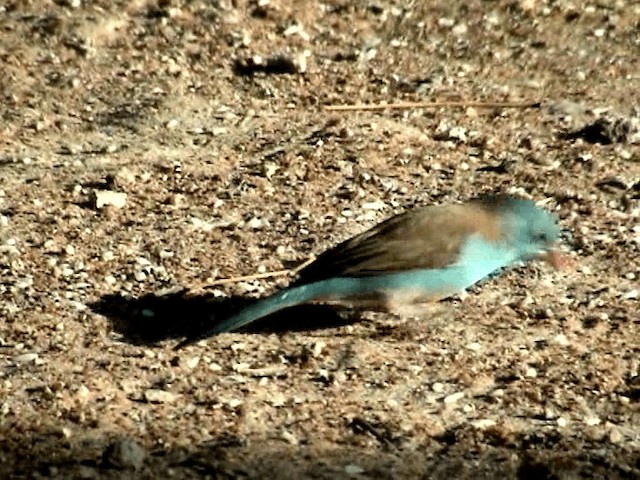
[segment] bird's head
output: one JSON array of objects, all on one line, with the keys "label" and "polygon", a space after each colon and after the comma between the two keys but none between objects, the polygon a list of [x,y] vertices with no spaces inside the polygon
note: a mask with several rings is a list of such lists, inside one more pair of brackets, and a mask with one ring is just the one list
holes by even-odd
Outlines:
[{"label": "bird's head", "polygon": [[504,225],[508,230],[508,238],[522,260],[527,260],[535,258],[542,258],[558,268],[560,260],[559,252],[554,248],[558,242],[561,231],[555,216],[529,200],[508,197],[501,206],[501,214],[506,221]]}]

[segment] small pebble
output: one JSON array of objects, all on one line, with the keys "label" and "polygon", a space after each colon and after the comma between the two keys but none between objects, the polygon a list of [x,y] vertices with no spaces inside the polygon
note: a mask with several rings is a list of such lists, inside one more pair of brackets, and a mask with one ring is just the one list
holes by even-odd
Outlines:
[{"label": "small pebble", "polygon": [[222,366],[214,362],[208,365],[208,369],[213,372],[218,372],[222,371]]},{"label": "small pebble", "polygon": [[190,369],[194,369],[199,363],[200,362],[200,358],[199,356],[195,356],[190,358],[186,361],[186,366]]},{"label": "small pebble", "polygon": [[164,390],[156,389],[147,389],[144,394],[145,400],[150,403],[171,403],[176,400],[176,395],[170,392]]},{"label": "small pebble", "polygon": [[34,362],[38,359],[39,355],[36,353],[27,353],[16,356],[13,360],[17,364],[25,364]]},{"label": "small pebble", "polygon": [[257,217],[253,217],[246,224],[248,228],[255,230],[257,230],[263,227],[263,221]]},{"label": "small pebble", "polygon": [[383,210],[386,206],[386,204],[380,200],[375,201],[371,202],[366,202],[362,204],[362,208],[365,210]]},{"label": "small pebble", "polygon": [[615,427],[611,427],[611,429],[608,436],[609,437],[609,441],[614,444],[618,444],[624,440],[624,438],[622,434],[619,429]]},{"label": "small pebble", "polygon": [[564,334],[558,334],[553,339],[556,344],[563,346],[567,346],[569,343],[569,342],[567,338]]},{"label": "small pebble", "polygon": [[443,400],[445,404],[452,404],[457,402],[463,398],[464,398],[465,394],[465,392],[457,392],[447,396]]},{"label": "small pebble", "polygon": [[345,473],[349,474],[350,475],[356,475],[364,473],[365,471],[366,470],[361,467],[356,465],[350,464],[345,467]]},{"label": "small pebble", "polygon": [[598,417],[594,416],[592,417],[588,417],[584,420],[586,425],[591,426],[595,426],[600,424],[601,423],[601,419]]},{"label": "small pebble", "polygon": [[115,256],[113,252],[108,250],[102,253],[101,257],[103,261],[108,261],[113,260]]},{"label": "small pebble", "polygon": [[321,340],[314,343],[312,349],[313,356],[316,358],[320,356],[322,352],[327,345],[324,341]]},{"label": "small pebble", "polygon": [[465,347],[469,350],[476,352],[480,350],[481,348],[481,344],[477,342],[474,342],[469,344]]},{"label": "small pebble", "polygon": [[147,455],[147,451],[135,441],[131,439],[123,439],[110,444],[104,452],[104,460],[109,464],[119,468],[139,470],[143,465]]},{"label": "small pebble", "polygon": [[286,431],[283,431],[281,435],[283,440],[287,441],[289,444],[294,445],[298,445],[299,443],[298,439],[297,438],[294,434],[289,431],[285,430]]},{"label": "small pebble", "polygon": [[439,382],[435,382],[432,386],[432,390],[436,393],[442,393],[444,390],[444,386],[443,384]]},{"label": "small pebble", "polygon": [[482,430],[492,427],[496,425],[496,421],[489,419],[481,419],[471,423],[472,426],[477,429]]},{"label": "small pebble", "polygon": [[123,208],[126,204],[127,198],[127,194],[122,192],[118,192],[106,190],[94,190],[94,204],[97,209],[102,209],[108,206],[112,206],[116,208]]}]

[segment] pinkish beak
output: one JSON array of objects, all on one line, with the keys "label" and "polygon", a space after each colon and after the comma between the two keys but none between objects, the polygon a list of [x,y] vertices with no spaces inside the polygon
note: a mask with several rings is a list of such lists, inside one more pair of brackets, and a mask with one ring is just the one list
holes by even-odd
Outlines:
[{"label": "pinkish beak", "polygon": [[575,263],[573,259],[556,248],[553,248],[541,254],[539,258],[547,262],[555,268],[558,269],[562,269],[570,266]]}]

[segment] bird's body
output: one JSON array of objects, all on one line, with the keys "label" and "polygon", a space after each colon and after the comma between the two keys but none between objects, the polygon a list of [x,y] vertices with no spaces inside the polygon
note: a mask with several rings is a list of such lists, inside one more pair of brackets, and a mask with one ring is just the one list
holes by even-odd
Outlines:
[{"label": "bird's body", "polygon": [[[199,338],[234,330],[280,310],[297,305],[314,302],[324,302],[363,306],[386,306],[421,303],[444,298],[464,290],[494,272],[521,260],[525,261],[550,251],[559,234],[559,229],[553,216],[530,201],[504,196],[473,200],[461,205],[432,206],[415,209],[393,217],[321,254],[314,262],[299,272],[298,279],[288,287],[245,308],[218,323]],[[186,339],[180,346],[191,343],[197,339]]]}]

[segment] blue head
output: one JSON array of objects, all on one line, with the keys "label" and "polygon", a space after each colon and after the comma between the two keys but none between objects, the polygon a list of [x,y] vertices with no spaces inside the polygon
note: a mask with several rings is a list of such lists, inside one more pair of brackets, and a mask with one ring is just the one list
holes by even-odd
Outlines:
[{"label": "blue head", "polygon": [[559,240],[560,228],[554,215],[536,205],[533,201],[510,197],[506,197],[500,204],[499,208],[503,228],[510,244],[518,252],[518,256],[523,260],[532,259],[552,250],[554,244]]}]

